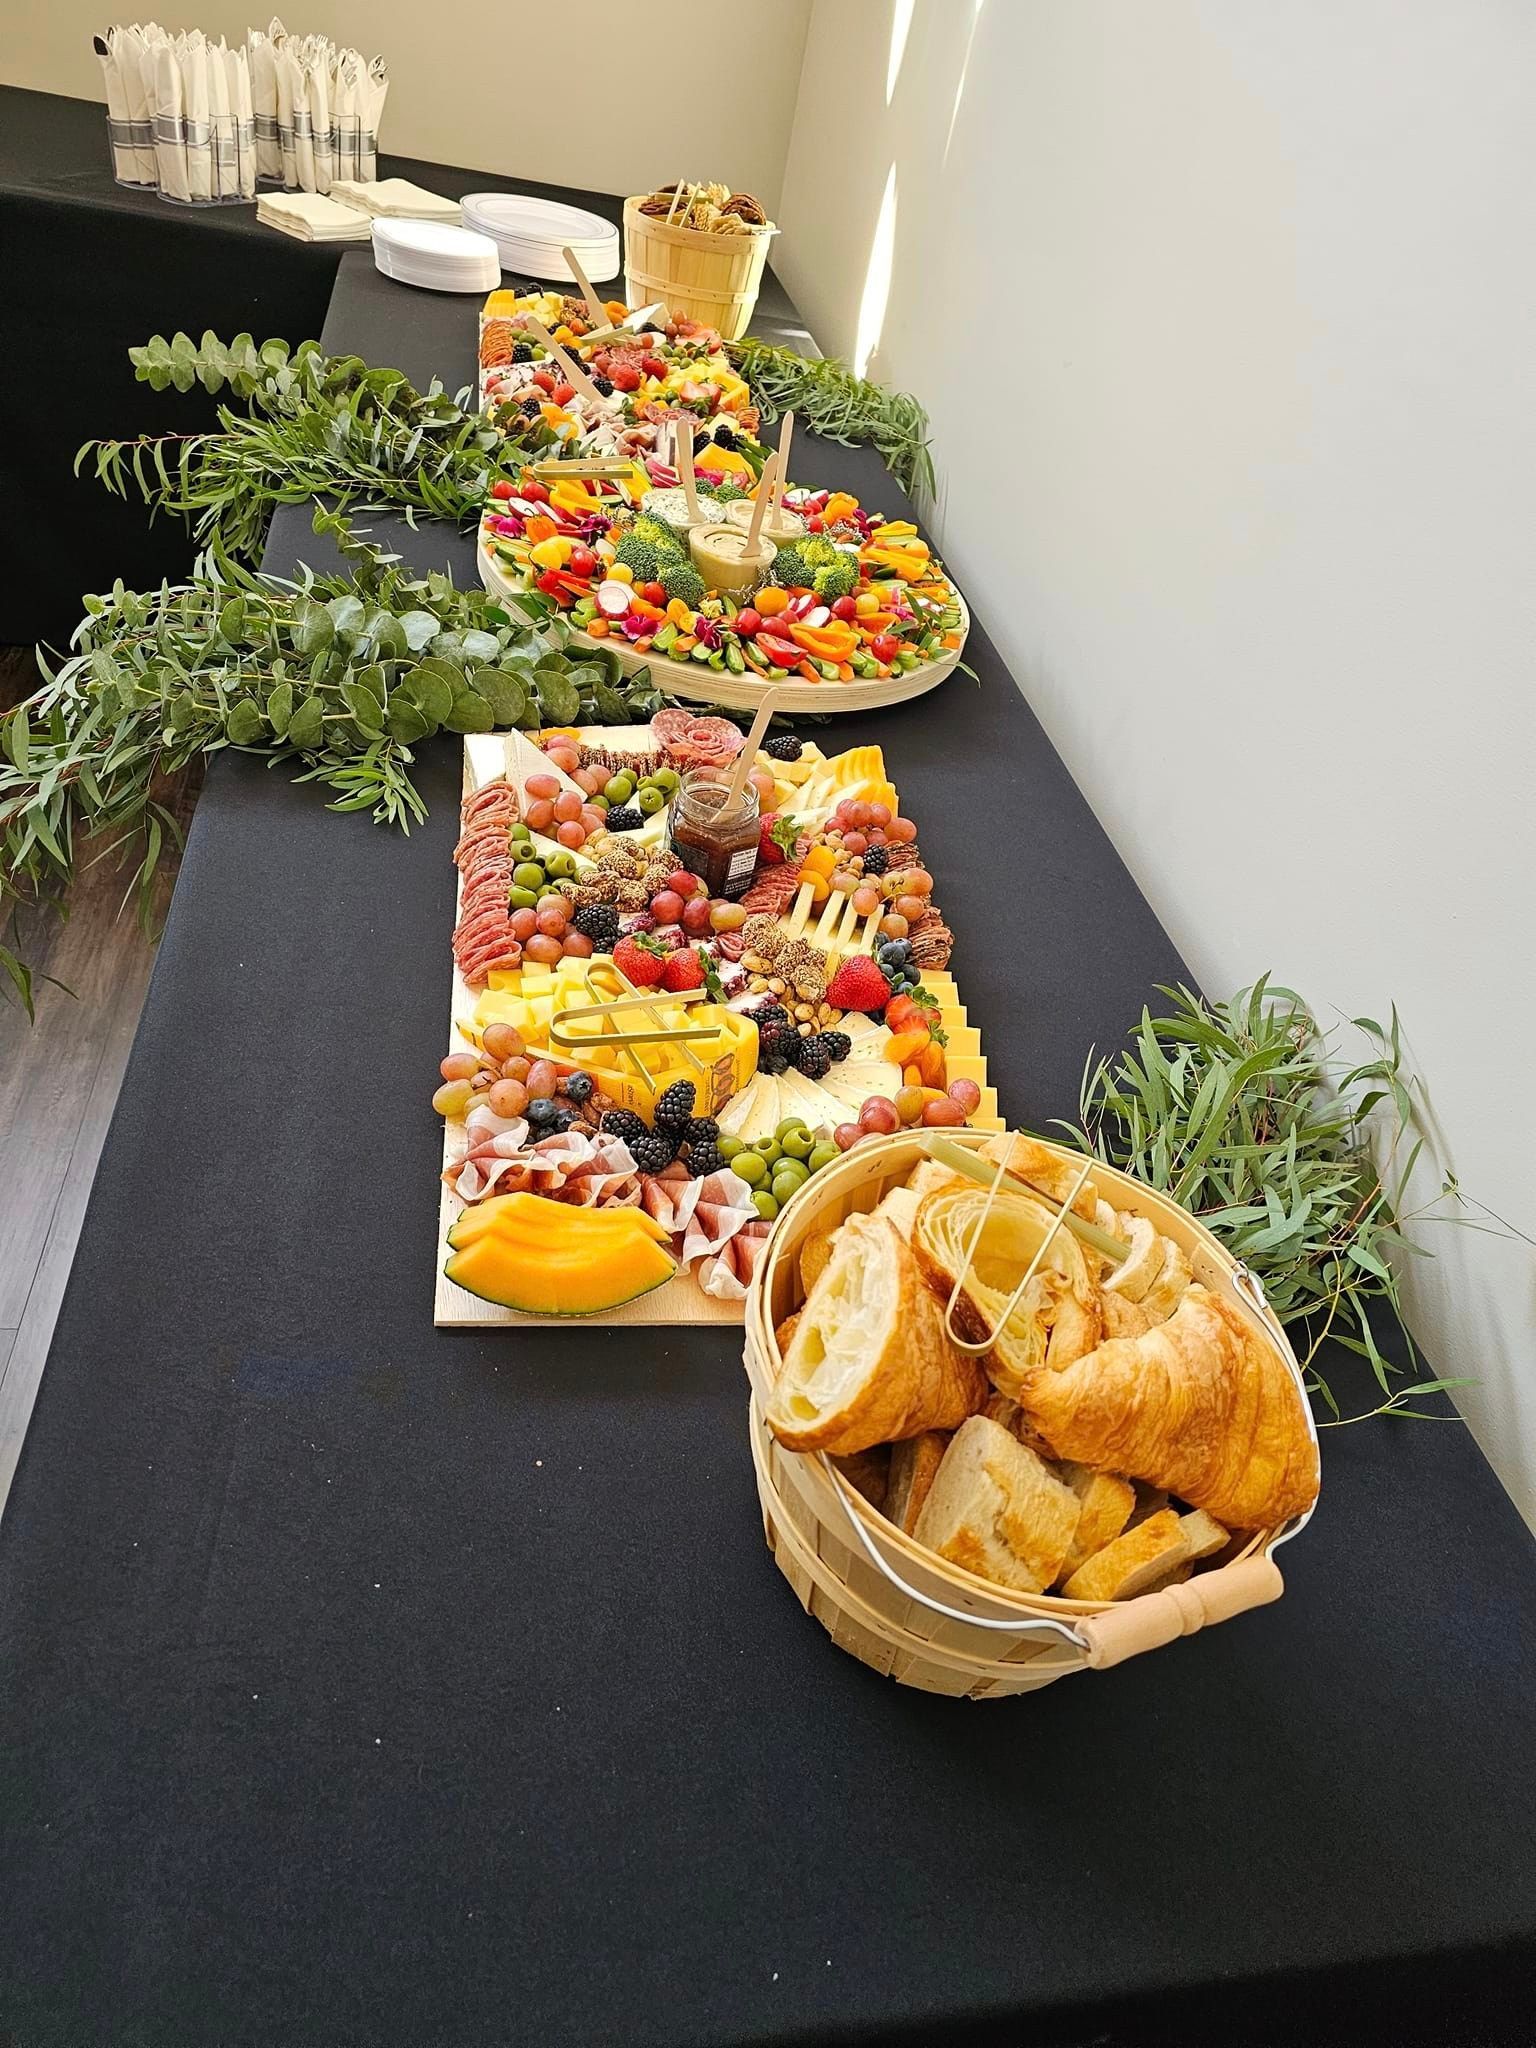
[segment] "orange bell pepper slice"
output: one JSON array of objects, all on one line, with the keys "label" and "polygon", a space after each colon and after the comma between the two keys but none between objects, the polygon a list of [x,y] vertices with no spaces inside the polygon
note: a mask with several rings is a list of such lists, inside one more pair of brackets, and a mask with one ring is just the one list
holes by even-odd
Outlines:
[{"label": "orange bell pepper slice", "polygon": [[851,494],[834,490],[822,512],[821,516],[825,524],[830,525],[842,521],[858,510],[858,501]]},{"label": "orange bell pepper slice", "polygon": [[859,644],[857,633],[841,621],[834,621],[822,627],[814,628],[796,623],[789,628],[789,637],[798,646],[818,659],[838,663],[846,661]]}]

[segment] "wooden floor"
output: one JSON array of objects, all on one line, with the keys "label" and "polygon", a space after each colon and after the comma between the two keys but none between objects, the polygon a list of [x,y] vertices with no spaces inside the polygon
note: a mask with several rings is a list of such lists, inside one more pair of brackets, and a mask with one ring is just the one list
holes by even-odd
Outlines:
[{"label": "wooden floor", "polygon": [[[37,972],[35,1024],[18,1005],[0,998],[0,1513],[4,1507],[34,1402],[97,1165],[146,992],[154,952],[129,912],[119,917],[118,908],[129,877],[105,861],[81,875],[68,922],[24,921],[20,951]],[[24,695],[31,682],[14,660],[0,660],[0,703]],[[73,994],[41,979],[46,973]]]}]

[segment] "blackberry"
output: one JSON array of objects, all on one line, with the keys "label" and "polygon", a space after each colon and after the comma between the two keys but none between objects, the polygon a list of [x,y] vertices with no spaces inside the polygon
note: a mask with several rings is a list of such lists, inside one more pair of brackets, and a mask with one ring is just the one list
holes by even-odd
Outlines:
[{"label": "blackberry", "polygon": [[759,1028],[758,1067],[771,1075],[783,1073],[798,1056],[801,1040],[793,1024],[786,1022]]},{"label": "blackberry", "polygon": [[728,426],[721,426],[716,431],[713,437],[715,445],[727,451],[735,451],[738,447],[738,437],[733,429]]},{"label": "blackberry", "polygon": [[688,1164],[691,1175],[702,1178],[722,1169],[725,1163],[715,1142],[696,1142],[691,1146],[688,1157]]},{"label": "blackberry", "polygon": [[799,1071],[810,1080],[821,1080],[830,1070],[833,1062],[831,1053],[817,1036],[802,1039],[799,1045],[795,1063]]},{"label": "blackberry", "polygon": [[642,1118],[633,1112],[620,1108],[603,1113],[600,1127],[603,1132],[616,1136],[632,1148],[635,1142],[650,1134]]},{"label": "blackberry", "polygon": [[593,385],[597,392],[604,397],[612,395],[614,387],[610,379],[602,376],[592,378]]},{"label": "blackberry", "polygon": [[610,831],[635,831],[641,829],[647,820],[637,807],[628,804],[608,809],[605,821],[606,829]]},{"label": "blackberry", "polygon": [[884,846],[869,846],[862,857],[863,873],[867,876],[882,876],[889,870],[889,852]]},{"label": "blackberry", "polygon": [[648,1174],[660,1174],[676,1155],[675,1139],[670,1132],[659,1129],[647,1132],[644,1136],[628,1141],[630,1151],[640,1172]]},{"label": "blackberry", "polygon": [[566,1077],[562,1091],[572,1103],[581,1104],[589,1100],[594,1090],[595,1084],[591,1075],[578,1071]]},{"label": "blackberry", "polygon": [[692,1117],[696,1096],[695,1085],[689,1081],[680,1081],[668,1087],[656,1101],[653,1120],[654,1128],[672,1133],[674,1145],[684,1132]]},{"label": "blackberry", "polygon": [[617,910],[611,905],[604,903],[593,903],[579,908],[572,919],[573,927],[592,941],[594,951],[611,953],[620,933],[620,920]]},{"label": "blackberry", "polygon": [[519,341],[513,344],[511,360],[516,363],[526,363],[534,360],[534,352],[531,344],[526,341]]},{"label": "blackberry", "polygon": [[789,1012],[783,1005],[776,1002],[767,1002],[752,1010],[749,1014],[760,1030],[767,1025],[789,1023]]},{"label": "blackberry", "polygon": [[792,735],[786,734],[769,739],[765,745],[764,750],[771,758],[786,762],[793,762],[799,760],[803,752],[803,744],[800,739]]},{"label": "blackberry", "polygon": [[816,1035],[809,1043],[819,1044],[825,1048],[833,1062],[840,1062],[848,1058],[852,1050],[851,1039],[847,1034],[837,1031],[828,1031]]},{"label": "blackberry", "polygon": [[691,1145],[702,1144],[713,1144],[719,1137],[719,1125],[713,1118],[703,1117],[690,1119],[683,1133],[683,1140]]}]

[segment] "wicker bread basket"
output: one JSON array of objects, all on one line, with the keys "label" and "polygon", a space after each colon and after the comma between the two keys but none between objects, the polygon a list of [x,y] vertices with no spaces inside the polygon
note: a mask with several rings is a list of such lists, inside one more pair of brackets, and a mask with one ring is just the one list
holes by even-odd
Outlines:
[{"label": "wicker bread basket", "polygon": [[[967,1572],[914,1542],[877,1512],[822,1455],[787,1452],[772,1436],[761,1413],[781,1365],[773,1329],[802,1304],[797,1255],[804,1238],[856,1211],[869,1211],[926,1156],[925,1133],[909,1132],[862,1143],[803,1185],[777,1218],[750,1287],[745,1313],[750,1435],[768,1546],[799,1599],[839,1646],[899,1683],[932,1692],[981,1699],[1032,1691],[1076,1670],[1102,1669],[1279,1597],[1284,1587],[1272,1553],[1305,1525],[1311,1510],[1279,1528],[1256,1533],[1234,1559],[1165,1590],[1109,1605],[1018,1593]],[[1093,1180],[1116,1208],[1145,1216],[1188,1253],[1195,1279],[1231,1303],[1294,1376],[1312,1428],[1300,1367],[1256,1280],[1187,1212],[1143,1184],[1096,1163]],[[981,1145],[989,1133],[944,1131],[944,1138]],[[1081,1155],[1061,1150],[1063,1160],[1081,1166]]]},{"label": "wicker bread basket", "polygon": [[725,340],[739,339],[746,331],[755,307],[770,241],[778,231],[773,225],[727,234],[715,234],[666,223],[665,219],[641,213],[639,198],[629,198],[624,207],[626,297],[631,307],[662,301],[669,311],[713,326]]}]

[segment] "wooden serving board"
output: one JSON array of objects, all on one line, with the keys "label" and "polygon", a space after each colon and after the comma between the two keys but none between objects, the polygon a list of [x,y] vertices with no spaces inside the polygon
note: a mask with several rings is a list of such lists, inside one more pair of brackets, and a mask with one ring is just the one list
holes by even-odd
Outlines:
[{"label": "wooden serving board", "polygon": [[[443,1270],[449,1254],[448,1231],[467,1205],[444,1182],[441,1189],[435,1263],[434,1323],[437,1327],[456,1328],[621,1325],[680,1326],[743,1323],[745,1302],[706,1295],[686,1268],[666,1284],[615,1309],[594,1316],[561,1318],[522,1313],[484,1300],[447,1279]],[[465,1050],[469,1042],[458,1029],[459,1021],[472,1018],[478,996],[463,979],[451,953],[451,994],[445,1052]],[[947,974],[924,974],[922,980],[938,998],[948,1023],[965,1022],[955,985]],[[637,752],[650,744],[649,728],[590,728],[591,743],[612,747],[627,735]],[[462,1121],[444,1122],[442,1161],[445,1171],[460,1158],[466,1143]],[[988,1089],[975,1127],[1002,1130],[1005,1123],[996,1113],[995,1096]],[[468,742],[464,746],[463,790],[466,796],[475,785]],[[476,735],[473,743],[482,748],[499,737],[507,749],[518,742],[518,735]],[[456,891],[455,920],[462,889],[462,875]]]},{"label": "wooden serving board", "polygon": [[[800,681],[778,683],[779,707],[783,713],[845,714],[903,702],[927,693],[945,680],[960,660],[970,623],[968,609],[956,590],[961,616],[961,647],[915,669],[882,679],[812,684]],[[756,710],[765,684],[753,677],[739,676],[698,663],[638,652],[619,635],[597,642],[583,632],[573,631],[570,644],[579,649],[612,649],[626,673],[648,667],[660,689],[675,697],[742,710]],[[477,561],[483,585],[492,595],[514,602],[524,593],[495,560],[481,536],[477,534]]]}]

